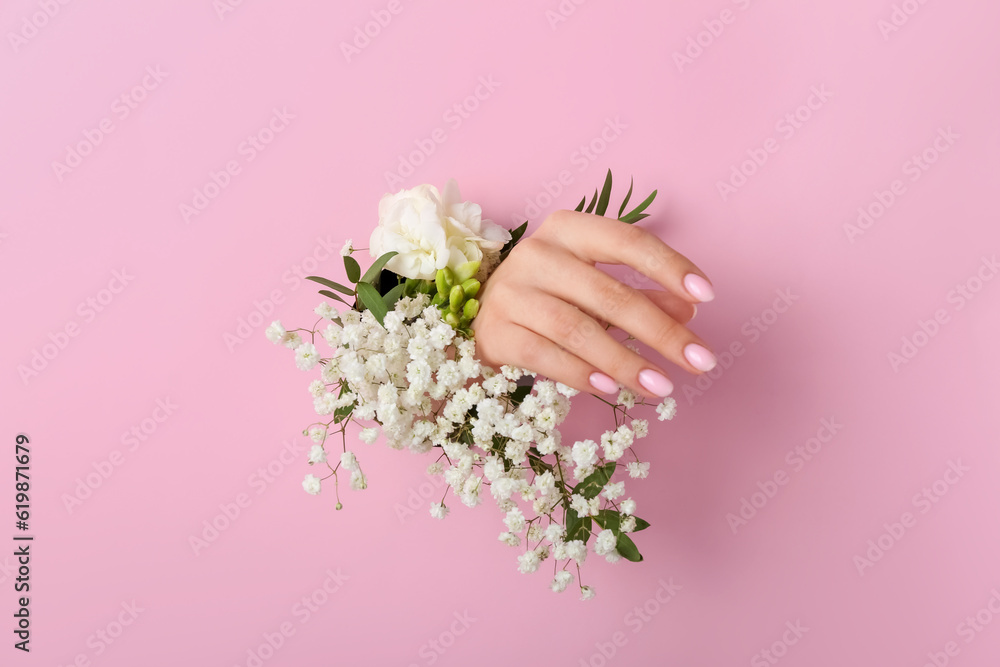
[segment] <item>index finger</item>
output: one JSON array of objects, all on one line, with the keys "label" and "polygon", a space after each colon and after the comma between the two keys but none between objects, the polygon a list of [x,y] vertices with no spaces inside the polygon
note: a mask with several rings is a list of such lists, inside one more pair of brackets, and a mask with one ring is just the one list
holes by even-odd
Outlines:
[{"label": "index finger", "polygon": [[650,278],[672,292],[692,303],[714,300],[714,291],[708,278],[695,264],[651,233],[639,227],[607,217],[567,210],[561,210],[553,213],[535,234],[558,243],[586,262],[627,265],[644,276]]}]

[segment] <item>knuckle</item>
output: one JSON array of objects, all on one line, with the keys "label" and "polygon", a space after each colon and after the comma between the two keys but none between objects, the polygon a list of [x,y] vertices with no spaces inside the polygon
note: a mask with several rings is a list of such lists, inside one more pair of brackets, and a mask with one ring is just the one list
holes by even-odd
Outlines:
[{"label": "knuckle", "polygon": [[630,306],[634,301],[636,293],[634,289],[623,283],[609,277],[609,279],[605,281],[597,288],[598,306],[597,316],[605,320],[609,320],[611,315]]},{"label": "knuckle", "polygon": [[542,360],[544,356],[544,345],[542,340],[533,336],[525,339],[521,345],[519,355],[523,366],[530,368],[536,368]]},{"label": "knuckle", "polygon": [[654,347],[660,350],[669,348],[676,344],[683,336],[685,330],[683,326],[675,320],[665,316],[657,325],[653,339]]}]

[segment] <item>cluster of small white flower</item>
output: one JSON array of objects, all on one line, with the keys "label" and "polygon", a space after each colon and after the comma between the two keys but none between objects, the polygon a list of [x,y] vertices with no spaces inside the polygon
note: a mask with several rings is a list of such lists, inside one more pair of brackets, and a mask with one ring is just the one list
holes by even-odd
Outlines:
[{"label": "cluster of small white flower", "polygon": [[[639,461],[631,446],[650,432],[647,420],[632,418],[628,411],[637,404],[650,405],[624,389],[614,404],[615,426],[599,438],[563,445],[558,428],[570,411],[570,400],[578,391],[516,367],[504,366],[498,371],[476,360],[474,340],[458,335],[424,294],[401,298],[380,324],[371,311],[346,310],[341,314],[324,302],[314,311],[328,324],[321,330],[287,330],[277,320],[266,329],[267,339],[294,350],[296,366],[305,372],[320,367],[320,377],[309,384],[316,414],[329,419],[312,424],[304,432],[315,442],[309,454],[310,465],[326,464],[336,487],[338,471],[349,471],[351,489],[364,489],[368,482],[353,452],[347,449],[346,428],[351,421],[361,425],[360,440],[371,445],[382,432],[389,447],[423,453],[439,447],[441,454],[426,470],[431,475],[441,475],[456,497],[469,508],[481,504],[485,486],[505,516],[500,542],[523,549],[517,560],[520,573],[536,572],[544,560],[552,558],[555,572],[550,588],[559,593],[567,588],[587,556],[589,538],[594,535],[593,552],[611,562],[642,559],[628,535],[649,525],[635,516],[636,502],[625,497],[625,480],[612,480],[618,471],[640,479],[648,475],[650,463]],[[328,459],[325,444],[332,428],[341,434],[342,452],[335,465]],[[673,418],[676,402],[667,397],[656,408],[660,420]],[[302,483],[305,491],[319,494],[323,480],[310,473]],[[443,520],[450,511],[443,499],[431,505],[430,515]],[[331,347],[331,355],[321,355],[316,348],[317,335]],[[579,582],[582,600],[592,598],[595,591]],[[628,452],[635,461],[622,460]]]}]

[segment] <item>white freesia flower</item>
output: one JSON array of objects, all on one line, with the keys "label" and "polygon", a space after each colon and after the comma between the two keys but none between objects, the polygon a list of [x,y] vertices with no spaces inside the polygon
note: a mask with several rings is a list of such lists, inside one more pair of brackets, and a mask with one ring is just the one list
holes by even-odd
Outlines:
[{"label": "white freesia flower", "polygon": [[447,267],[454,269],[467,262],[479,261],[486,265],[495,263],[501,248],[511,238],[509,231],[487,219],[483,219],[481,207],[473,202],[462,202],[457,184],[454,179],[447,181],[443,194],[431,185],[420,185],[414,188],[385,195],[379,203],[379,224],[372,233],[369,245],[371,255],[375,258],[392,251],[399,252],[386,265],[387,269],[408,278],[434,279],[437,270]]}]

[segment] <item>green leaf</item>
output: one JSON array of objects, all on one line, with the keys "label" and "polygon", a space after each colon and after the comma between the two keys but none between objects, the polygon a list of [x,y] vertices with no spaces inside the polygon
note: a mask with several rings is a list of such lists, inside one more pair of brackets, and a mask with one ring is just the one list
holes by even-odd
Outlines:
[{"label": "green leaf", "polygon": [[339,291],[344,294],[352,296],[356,293],[354,290],[338,283],[318,276],[310,276],[305,279],[313,281],[335,290]]},{"label": "green leaf", "polygon": [[581,201],[574,210],[578,212],[582,212],[584,208],[586,201],[586,196],[584,196]]},{"label": "green leaf", "polygon": [[621,556],[632,562],[641,562],[643,558],[633,541],[629,538],[627,534],[619,533],[617,539],[616,547]]},{"label": "green leaf", "polygon": [[528,453],[528,461],[531,468],[535,473],[537,475],[541,475],[552,469],[551,465],[544,462],[540,455],[535,448],[531,448]]},{"label": "green leaf", "polygon": [[634,209],[625,216],[620,218],[621,221],[628,223],[633,223],[646,217],[649,215],[642,215],[642,212],[650,205],[657,195],[657,190],[654,190],[647,198]]},{"label": "green leaf", "polygon": [[386,263],[399,253],[395,251],[391,251],[380,256],[365,273],[359,281],[363,283],[373,284],[380,274]]},{"label": "green leaf", "polygon": [[633,191],[633,181],[635,180],[630,178],[630,186],[626,196],[622,203],[617,217],[620,219],[629,201]]},{"label": "green leaf", "polygon": [[634,530],[631,532],[637,532],[646,529],[651,525],[646,521],[638,517],[634,517],[636,521]]},{"label": "green leaf", "polygon": [[338,295],[334,293],[327,290],[319,290],[319,294],[324,296],[338,300],[346,305],[351,306],[350,304]]},{"label": "green leaf", "polygon": [[575,539],[579,539],[578,534],[583,526],[583,522],[575,510],[571,508],[566,511],[565,525],[566,531],[565,541],[570,541]]},{"label": "green leaf", "polygon": [[598,198],[598,190],[595,188],[594,196],[590,203],[585,212],[588,213],[592,213],[593,210]]},{"label": "green leaf", "polygon": [[596,215],[604,216],[609,203],[612,186],[612,173],[609,168],[605,182],[601,191],[600,198],[594,211]]},{"label": "green leaf", "polygon": [[353,283],[357,283],[361,274],[360,266],[354,258],[350,256],[345,256],[344,261],[346,272],[349,280]]},{"label": "green leaf", "polygon": [[511,239],[502,247],[500,255],[500,261],[504,260],[516,244],[524,234],[527,228],[528,221],[526,221],[516,229],[510,230],[511,235]]},{"label": "green leaf", "polygon": [[[337,409],[334,414],[335,423],[339,423],[349,416],[353,412],[354,404],[352,404]],[[347,390],[347,385],[345,383],[341,385],[339,396],[343,396]]]},{"label": "green leaf", "polygon": [[605,529],[609,529],[615,531],[616,533],[620,532],[620,512],[613,510],[600,510],[593,520],[600,526]]},{"label": "green leaf", "polygon": [[533,379],[529,377],[532,382],[525,384],[518,384],[517,388],[511,394],[511,398],[512,402],[515,406],[519,405],[530,392],[533,386]]},{"label": "green leaf", "polygon": [[379,323],[384,325],[384,318],[388,311],[387,307],[381,296],[375,288],[370,284],[366,282],[360,282],[358,285],[358,295],[365,307],[373,313]]},{"label": "green leaf", "polygon": [[403,295],[406,287],[406,283],[400,283],[387,292],[386,294],[382,296],[384,302],[388,309],[393,309],[396,303]]},{"label": "green leaf", "polygon": [[581,482],[573,491],[588,499],[596,497],[608,482],[613,474],[616,467],[616,462],[610,462],[605,465],[598,468]]}]

